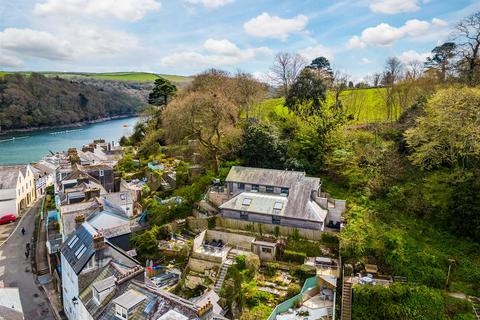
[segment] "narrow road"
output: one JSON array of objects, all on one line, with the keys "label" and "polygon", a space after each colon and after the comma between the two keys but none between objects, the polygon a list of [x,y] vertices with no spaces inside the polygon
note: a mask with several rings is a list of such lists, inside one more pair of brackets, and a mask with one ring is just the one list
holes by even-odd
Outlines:
[{"label": "narrow road", "polygon": [[[35,280],[35,276],[32,272],[31,268],[30,259],[25,257],[26,242],[31,242],[33,235],[35,220],[35,214],[41,203],[39,200],[35,205],[28,210],[16,230],[8,240],[0,248],[0,286],[11,287],[18,287],[19,289],[25,320],[35,320],[39,319],[46,320],[53,320],[55,319],[50,309],[48,301],[43,292]],[[27,232],[23,236],[21,230],[23,226]]]}]

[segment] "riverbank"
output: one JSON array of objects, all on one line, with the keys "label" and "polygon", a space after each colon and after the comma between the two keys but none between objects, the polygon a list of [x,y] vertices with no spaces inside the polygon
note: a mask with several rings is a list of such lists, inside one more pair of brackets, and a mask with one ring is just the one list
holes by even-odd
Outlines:
[{"label": "riverbank", "polygon": [[17,133],[0,137],[0,164],[15,164],[36,162],[52,152],[59,152],[67,150],[70,148],[80,148],[96,139],[103,139],[106,141],[118,143],[121,137],[131,135],[135,124],[141,119],[137,117],[129,117],[100,122],[96,120],[97,123],[86,124],[78,128],[42,130],[28,133]]},{"label": "riverbank", "polygon": [[4,136],[19,133],[26,133],[39,131],[46,130],[63,129],[70,128],[78,128],[83,126],[92,124],[101,123],[107,121],[137,117],[139,117],[139,113],[131,113],[133,114],[118,115],[107,117],[105,117],[93,120],[89,120],[62,125],[50,126],[33,127],[29,128],[15,129],[9,129],[0,131],[0,136]]}]

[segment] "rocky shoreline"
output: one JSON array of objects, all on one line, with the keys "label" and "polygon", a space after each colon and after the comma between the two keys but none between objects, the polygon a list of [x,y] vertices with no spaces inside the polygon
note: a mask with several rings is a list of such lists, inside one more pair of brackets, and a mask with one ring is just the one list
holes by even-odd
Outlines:
[{"label": "rocky shoreline", "polygon": [[19,133],[25,133],[46,130],[57,129],[74,128],[78,128],[86,125],[104,122],[117,119],[121,119],[135,117],[139,116],[138,112],[133,114],[119,115],[101,118],[93,120],[84,121],[73,123],[63,125],[53,126],[47,126],[35,127],[18,129],[0,130],[0,136],[1,136]]}]

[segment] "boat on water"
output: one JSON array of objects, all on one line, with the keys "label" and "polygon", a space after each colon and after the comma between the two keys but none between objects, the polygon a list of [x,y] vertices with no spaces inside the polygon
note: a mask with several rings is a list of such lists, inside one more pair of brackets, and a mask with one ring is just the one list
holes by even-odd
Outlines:
[{"label": "boat on water", "polygon": [[20,137],[14,137],[7,139],[0,140],[0,142],[8,142],[18,140],[25,139],[29,137],[30,136],[24,136]]},{"label": "boat on water", "polygon": [[55,132],[48,133],[51,135],[63,134],[68,133],[79,131],[83,130],[81,129],[75,129],[71,130],[67,130]]},{"label": "boat on water", "polygon": [[129,127],[129,125],[128,124],[124,124],[123,127]]}]

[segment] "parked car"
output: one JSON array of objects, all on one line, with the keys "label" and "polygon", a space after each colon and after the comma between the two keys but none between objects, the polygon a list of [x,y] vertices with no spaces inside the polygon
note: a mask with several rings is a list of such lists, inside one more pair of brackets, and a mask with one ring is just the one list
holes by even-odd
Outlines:
[{"label": "parked car", "polygon": [[6,214],[0,217],[0,225],[11,223],[16,221],[16,216],[13,214]]}]

